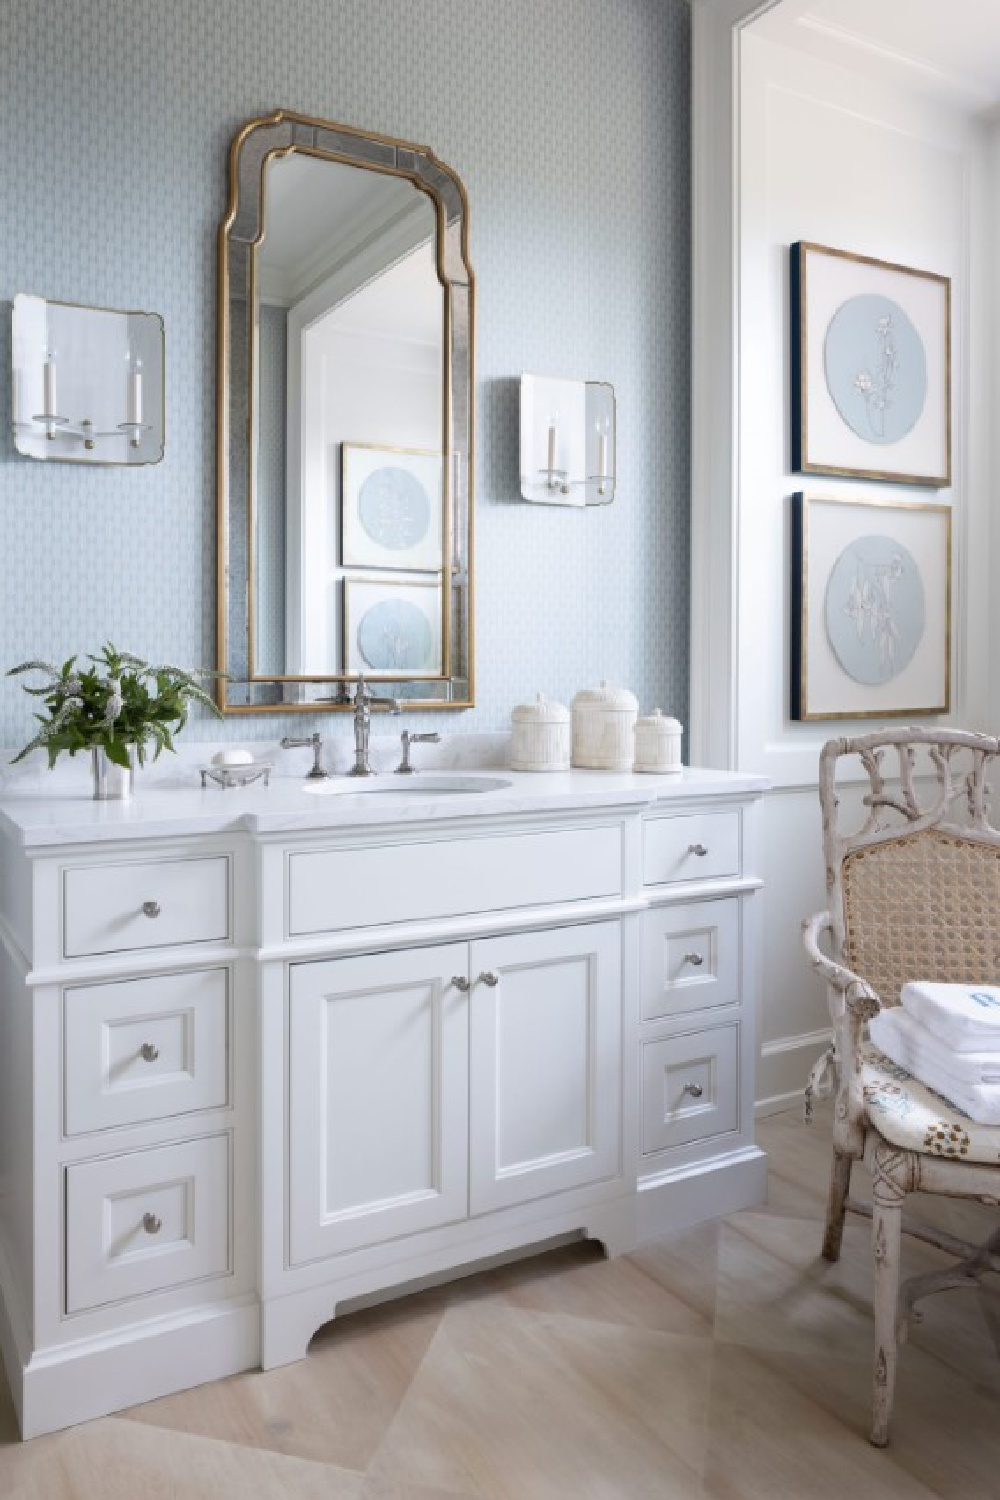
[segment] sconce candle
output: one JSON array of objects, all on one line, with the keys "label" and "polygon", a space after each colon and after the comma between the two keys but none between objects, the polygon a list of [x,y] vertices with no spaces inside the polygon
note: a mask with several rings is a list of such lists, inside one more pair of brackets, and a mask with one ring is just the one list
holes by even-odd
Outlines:
[{"label": "sconce candle", "polygon": [[556,420],[551,418],[548,430],[548,455],[547,464],[549,485],[555,485],[557,431]]},{"label": "sconce candle", "polygon": [[143,403],[142,390],[142,360],[137,358],[130,372],[129,381],[128,423],[137,427],[142,424],[142,407]]},{"label": "sconce candle", "polygon": [[56,365],[54,351],[47,351],[43,372],[43,411],[46,416],[55,416],[58,412],[57,401],[57,384]]}]

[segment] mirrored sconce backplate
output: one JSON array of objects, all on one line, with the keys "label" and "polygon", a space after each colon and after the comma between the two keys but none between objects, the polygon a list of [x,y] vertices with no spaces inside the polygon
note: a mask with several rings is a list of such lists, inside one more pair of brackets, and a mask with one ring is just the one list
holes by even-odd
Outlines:
[{"label": "mirrored sconce backplate", "polygon": [[164,449],[164,325],[158,314],[87,307],[20,293],[14,297],[12,329],[12,416],[16,451],[36,459],[104,464],[141,465],[160,462]]},{"label": "mirrored sconce backplate", "polygon": [[522,499],[530,502],[582,507],[612,503],[615,493],[616,455],[616,406],[613,386],[607,383],[523,374],[520,389],[520,467]]}]

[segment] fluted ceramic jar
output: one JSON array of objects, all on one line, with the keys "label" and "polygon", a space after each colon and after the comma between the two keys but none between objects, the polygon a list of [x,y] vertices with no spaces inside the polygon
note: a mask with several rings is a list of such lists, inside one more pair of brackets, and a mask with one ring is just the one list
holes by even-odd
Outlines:
[{"label": "fluted ceramic jar", "polygon": [[681,760],[682,725],[674,718],[664,715],[658,707],[651,715],[638,719],[635,728],[635,771],[653,774],[679,774],[683,768]]},{"label": "fluted ceramic jar", "polygon": [[637,698],[628,689],[614,687],[603,679],[597,689],[579,691],[574,697],[571,707],[571,757],[573,766],[614,771],[632,771],[634,757],[634,731],[638,710]]},{"label": "fluted ceramic jar", "polygon": [[546,700],[543,695],[538,694],[534,703],[516,706],[512,712],[511,768],[518,771],[559,771],[568,769],[570,764],[570,712],[564,705]]}]

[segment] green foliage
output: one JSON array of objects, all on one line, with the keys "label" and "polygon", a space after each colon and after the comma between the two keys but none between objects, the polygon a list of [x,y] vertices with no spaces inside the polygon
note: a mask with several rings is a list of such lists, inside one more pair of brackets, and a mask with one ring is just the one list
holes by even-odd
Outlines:
[{"label": "green foliage", "polygon": [[46,678],[42,686],[24,686],[29,695],[43,700],[46,712],[33,715],[42,727],[14,759],[18,762],[36,748],[45,747],[51,768],[64,750],[71,755],[101,746],[113,763],[127,768],[131,746],[142,765],[149,745],[154,745],[154,760],[163,749],[174,750],[173,736],[186,725],[190,703],[199,703],[221,718],[221,711],[199,682],[222,675],[200,669],[190,672],[168,665],[152,665],[107,643],[99,654],[86,656],[87,666],[78,667],[76,655],[59,667],[42,661],[28,661],[9,670],[8,677],[34,671]]}]

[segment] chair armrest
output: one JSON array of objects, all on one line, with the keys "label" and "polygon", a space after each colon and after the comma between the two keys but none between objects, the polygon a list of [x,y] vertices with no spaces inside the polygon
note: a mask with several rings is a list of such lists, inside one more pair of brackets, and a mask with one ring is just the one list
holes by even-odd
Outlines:
[{"label": "chair armrest", "polygon": [[833,921],[829,911],[824,911],[804,920],[802,926],[803,943],[812,966],[830,986],[841,994],[848,1009],[862,1020],[873,1018],[881,1008],[881,1002],[877,994],[867,981],[823,952],[819,944],[820,934],[833,931]]}]

